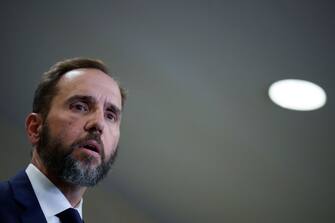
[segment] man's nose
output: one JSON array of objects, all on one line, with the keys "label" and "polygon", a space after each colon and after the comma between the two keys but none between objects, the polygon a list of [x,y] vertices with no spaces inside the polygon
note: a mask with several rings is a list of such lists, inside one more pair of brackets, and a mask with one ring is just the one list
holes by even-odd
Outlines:
[{"label": "man's nose", "polygon": [[103,132],[105,123],[104,114],[104,112],[99,110],[97,110],[91,113],[85,126],[85,130],[91,132],[96,132],[100,134],[100,136]]}]

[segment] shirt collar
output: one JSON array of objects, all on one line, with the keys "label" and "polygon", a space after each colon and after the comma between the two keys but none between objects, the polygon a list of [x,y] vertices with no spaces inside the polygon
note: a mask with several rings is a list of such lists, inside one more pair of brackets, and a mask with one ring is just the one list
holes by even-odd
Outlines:
[{"label": "shirt collar", "polygon": [[[61,212],[69,208],[73,208],[69,202],[62,192],[42,173],[39,169],[32,164],[29,164],[25,171],[31,183],[42,210],[46,218],[52,217]],[[75,208],[79,213],[82,219],[82,208],[83,198]]]}]

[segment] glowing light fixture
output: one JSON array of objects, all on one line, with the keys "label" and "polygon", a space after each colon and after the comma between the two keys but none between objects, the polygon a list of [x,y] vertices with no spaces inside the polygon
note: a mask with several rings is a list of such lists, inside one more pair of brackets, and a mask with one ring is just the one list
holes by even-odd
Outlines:
[{"label": "glowing light fixture", "polygon": [[284,79],[286,80],[281,80],[274,83],[270,86],[268,93],[271,100],[278,105],[284,108],[294,110],[305,111],[314,110],[320,108],[325,105],[327,96],[324,90],[319,86],[311,82],[303,80],[293,79]]}]

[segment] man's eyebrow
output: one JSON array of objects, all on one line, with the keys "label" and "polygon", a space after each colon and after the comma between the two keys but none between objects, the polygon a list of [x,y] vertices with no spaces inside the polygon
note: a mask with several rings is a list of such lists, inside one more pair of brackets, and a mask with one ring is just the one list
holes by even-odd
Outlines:
[{"label": "man's eyebrow", "polygon": [[[71,103],[72,102],[77,100],[82,101],[89,102],[87,103],[93,104],[97,102],[96,98],[92,97],[94,96],[82,95],[73,95],[75,96],[71,96],[67,101]],[[107,103],[107,109],[119,115],[121,114],[121,109],[119,108],[115,105],[111,103]]]},{"label": "man's eyebrow", "polygon": [[94,97],[85,95],[74,95],[72,96],[68,99],[67,100],[68,102],[72,102],[78,100],[87,102],[92,103],[96,102],[96,99]]}]

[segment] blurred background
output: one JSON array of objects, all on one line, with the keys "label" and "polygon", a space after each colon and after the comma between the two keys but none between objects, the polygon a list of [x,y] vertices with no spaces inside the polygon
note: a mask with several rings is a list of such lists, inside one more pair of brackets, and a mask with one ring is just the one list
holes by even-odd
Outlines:
[{"label": "blurred background", "polygon": [[[86,222],[141,223],[217,223],[331,223],[335,222],[335,162],[334,140],[335,88],[334,78],[335,70],[335,5],[334,1],[288,0],[167,1],[153,0],[132,1],[128,0],[96,1],[41,1],[1,1],[1,29],[0,92],[2,99],[0,106],[1,153],[0,158],[0,179],[5,180],[27,165],[30,159],[30,146],[27,141],[24,129],[24,117],[30,112],[33,92],[43,72],[59,60],[78,56],[99,58],[105,61],[114,75],[129,90],[129,98],[124,109],[122,133],[118,159],[108,178],[97,187],[89,191],[84,200],[84,216]],[[295,78],[313,81],[324,88],[328,96],[327,104],[319,110],[304,112],[286,110],[272,103],[266,92],[272,82],[285,78]]]}]

